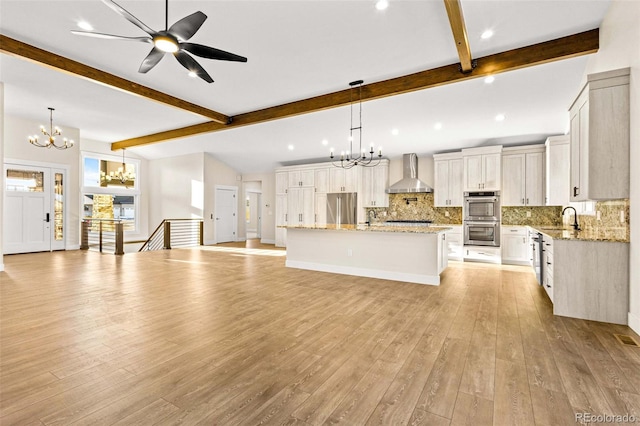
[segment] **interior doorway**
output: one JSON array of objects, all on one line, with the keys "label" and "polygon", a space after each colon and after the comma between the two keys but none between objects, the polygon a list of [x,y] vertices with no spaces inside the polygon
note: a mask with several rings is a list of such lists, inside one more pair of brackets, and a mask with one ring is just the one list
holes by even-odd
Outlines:
[{"label": "interior doorway", "polygon": [[225,186],[217,185],[215,191],[215,237],[216,243],[229,242],[233,242],[237,240],[237,196],[238,188],[233,186]]},{"label": "interior doorway", "polygon": [[261,219],[261,200],[262,194],[259,192],[247,189],[245,197],[245,206],[246,238],[247,240],[254,239],[260,239],[262,226]]},{"label": "interior doorway", "polygon": [[66,196],[65,192],[66,178],[66,170],[58,168],[20,164],[5,163],[4,168],[5,183],[4,226],[3,233],[4,237],[3,248],[5,254],[27,253],[32,252],[60,250],[65,250],[66,228]]}]

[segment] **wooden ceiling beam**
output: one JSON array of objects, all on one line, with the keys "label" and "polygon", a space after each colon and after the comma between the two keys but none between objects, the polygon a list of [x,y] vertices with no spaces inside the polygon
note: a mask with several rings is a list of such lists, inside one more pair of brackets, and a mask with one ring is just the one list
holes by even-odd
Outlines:
[{"label": "wooden ceiling beam", "polygon": [[145,86],[136,83],[70,59],[36,47],[0,34],[0,52],[27,60],[61,71],[121,90],[125,92],[153,100],[170,106],[188,111],[208,118],[216,122],[224,124],[230,121],[229,117],[220,113],[186,101]]},{"label": "wooden ceiling beam", "polygon": [[[469,73],[461,73],[457,63],[362,86],[362,100],[367,101],[472,79],[598,52],[599,44],[599,29],[588,31],[540,43],[487,56],[477,59],[477,66]],[[232,122],[226,125],[214,122],[208,122],[181,128],[133,138],[112,143],[111,149],[115,150],[171,140],[206,133],[246,126],[342,106],[350,104],[349,89],[344,90],[234,116]]]},{"label": "wooden ceiling beam", "polygon": [[465,24],[461,6],[460,0],[444,0],[444,2],[453,36],[460,61],[461,71],[465,73],[469,72],[473,69],[471,53]]}]

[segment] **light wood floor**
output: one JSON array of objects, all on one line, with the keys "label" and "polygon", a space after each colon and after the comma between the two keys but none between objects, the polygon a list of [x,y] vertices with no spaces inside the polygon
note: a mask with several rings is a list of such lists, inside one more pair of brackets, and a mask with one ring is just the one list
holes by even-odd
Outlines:
[{"label": "light wood floor", "polygon": [[121,257],[78,251],[5,256],[6,273],[0,273],[0,425],[200,424],[241,425],[264,424],[314,425],[340,423],[347,425],[573,425],[576,413],[640,416],[640,350],[620,345],[611,333],[635,334],[625,327],[552,316],[550,303],[528,268],[454,263],[444,272],[442,285],[437,287],[337,275],[284,268],[284,251],[232,245],[130,254]]}]

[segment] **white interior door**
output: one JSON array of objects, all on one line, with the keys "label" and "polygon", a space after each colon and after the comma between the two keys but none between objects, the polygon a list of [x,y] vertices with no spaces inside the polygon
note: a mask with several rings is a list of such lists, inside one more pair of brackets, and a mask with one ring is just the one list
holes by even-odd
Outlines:
[{"label": "white interior door", "polygon": [[4,217],[4,252],[8,254],[43,251],[47,251],[51,249],[50,179],[49,170],[21,165],[5,165],[4,171],[6,179]]},{"label": "white interior door", "polygon": [[229,242],[236,241],[237,229],[237,187],[217,187],[215,195],[215,229],[216,243]]}]

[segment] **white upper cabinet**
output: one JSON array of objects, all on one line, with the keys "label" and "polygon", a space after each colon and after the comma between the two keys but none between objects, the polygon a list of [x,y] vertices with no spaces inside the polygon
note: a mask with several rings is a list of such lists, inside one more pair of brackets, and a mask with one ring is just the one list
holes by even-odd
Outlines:
[{"label": "white upper cabinet", "polygon": [[462,151],[464,168],[463,172],[464,180],[464,191],[481,191],[488,190],[495,191],[501,189],[501,171],[502,173],[501,158],[502,146],[492,146],[490,147],[463,149]]},{"label": "white upper cabinet", "polygon": [[327,193],[329,188],[329,168],[325,168],[315,169],[315,187],[317,193]]},{"label": "white upper cabinet", "polygon": [[294,187],[314,187],[315,170],[306,168],[304,169],[294,170],[288,171],[288,184],[289,188]]},{"label": "white upper cabinet", "polygon": [[360,167],[360,175],[361,189],[359,192],[362,198],[362,207],[388,207],[388,195],[385,191],[388,186],[388,177],[389,161],[385,159],[380,162],[381,163],[374,167]]},{"label": "white upper cabinet", "polygon": [[629,198],[630,174],[629,148],[630,140],[630,123],[629,68],[588,75],[587,82],[570,109],[570,201],[602,200]]},{"label": "white upper cabinet", "polygon": [[276,172],[276,194],[284,194],[286,193],[289,186],[288,177],[288,172]]},{"label": "white upper cabinet", "polygon": [[532,146],[525,146],[504,148],[502,159],[502,195],[501,200],[503,206],[540,206],[544,205],[544,155],[545,145],[534,145]]},{"label": "white upper cabinet", "polygon": [[434,182],[434,207],[447,207],[449,206],[462,207],[463,199],[463,162],[462,155],[459,151],[458,153],[438,154],[434,154],[434,167],[435,171]]},{"label": "white upper cabinet", "polygon": [[545,143],[546,149],[546,200],[545,204],[548,206],[565,206],[569,204],[570,199],[570,158],[569,135],[562,135],[560,136],[554,136],[547,138]]},{"label": "white upper cabinet", "polygon": [[314,204],[315,202],[315,191],[313,187],[289,188],[287,203],[287,225],[302,225],[307,226],[314,225],[316,220]]},{"label": "white upper cabinet", "polygon": [[329,169],[329,183],[330,192],[334,193],[341,192],[357,192],[358,178],[358,168],[354,167],[350,169],[345,169],[333,167]]}]

